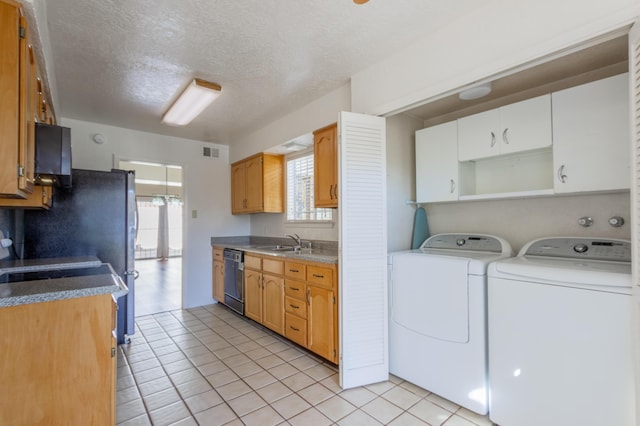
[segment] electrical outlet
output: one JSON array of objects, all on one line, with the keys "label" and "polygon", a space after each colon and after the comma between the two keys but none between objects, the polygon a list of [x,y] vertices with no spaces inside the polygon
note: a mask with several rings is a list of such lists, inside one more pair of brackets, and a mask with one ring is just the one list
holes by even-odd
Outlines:
[{"label": "electrical outlet", "polygon": [[[4,259],[8,257],[9,257],[10,254],[8,248],[5,248],[0,246],[0,259]],[[5,238],[4,234],[1,230],[0,232],[0,240],[4,238]]]}]

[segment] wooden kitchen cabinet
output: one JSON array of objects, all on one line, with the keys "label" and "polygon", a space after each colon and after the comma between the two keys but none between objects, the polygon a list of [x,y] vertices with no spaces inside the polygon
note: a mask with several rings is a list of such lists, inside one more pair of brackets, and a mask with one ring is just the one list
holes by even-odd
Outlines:
[{"label": "wooden kitchen cabinet", "polygon": [[212,294],[214,299],[221,303],[224,303],[224,269],[223,248],[214,247],[212,255],[213,259],[212,280]]},{"label": "wooden kitchen cabinet", "polygon": [[272,259],[268,257],[263,258],[245,253],[245,316],[279,333],[284,335],[284,280],[282,276],[283,261]]},{"label": "wooden kitchen cabinet", "polygon": [[310,284],[307,288],[308,298],[308,308],[307,312],[308,328],[308,349],[333,362],[337,363],[336,325],[337,327],[335,293],[331,290]]},{"label": "wooden kitchen cabinet", "polygon": [[263,212],[272,213],[284,213],[284,163],[283,156],[261,153],[232,164],[231,171],[232,214],[255,213]]},{"label": "wooden kitchen cabinet", "polygon": [[314,195],[315,207],[323,207],[334,208],[338,207],[338,164],[337,123],[318,130],[314,131]]},{"label": "wooden kitchen cabinet", "polygon": [[551,99],[549,94],[537,97],[458,119],[458,161],[469,161],[513,153],[529,151],[552,146]]},{"label": "wooden kitchen cabinet", "polygon": [[[245,316],[259,323],[262,323],[263,314],[262,289],[263,282],[262,281],[262,272],[258,270],[247,268],[245,263],[244,277],[245,289],[245,303],[244,308],[245,312]],[[248,257],[245,252],[245,259]]]},{"label": "wooden kitchen cabinet", "polygon": [[629,189],[631,181],[630,174],[629,141],[630,139],[628,73],[622,74],[553,93],[553,128],[554,142],[553,146],[554,192],[559,193]]},{"label": "wooden kitchen cabinet", "polygon": [[35,89],[32,80],[32,71],[35,67],[34,58],[30,51],[27,20],[23,15],[19,3],[9,0],[0,0],[0,91],[1,95],[0,100],[0,197],[25,198],[33,191],[35,150],[34,127],[35,106],[32,101],[32,93]]},{"label": "wooden kitchen cabinet", "polygon": [[110,294],[100,295],[21,305],[0,308],[0,393],[0,425],[115,425],[116,343],[113,332],[116,322],[115,302]]},{"label": "wooden kitchen cabinet", "polygon": [[36,209],[40,209],[49,210],[53,205],[53,196],[54,188],[51,186],[47,186],[35,185],[33,192],[24,199],[18,198],[0,198],[0,207],[13,208]]}]

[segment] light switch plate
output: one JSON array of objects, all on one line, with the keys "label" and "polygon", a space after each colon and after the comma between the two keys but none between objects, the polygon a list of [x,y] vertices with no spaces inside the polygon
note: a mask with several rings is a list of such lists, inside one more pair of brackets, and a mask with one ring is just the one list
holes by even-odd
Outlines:
[{"label": "light switch plate", "polygon": [[[8,248],[6,248],[0,247],[0,259],[4,259],[10,256],[8,255],[10,254]],[[4,235],[2,231],[0,231],[0,240],[4,238]]]}]

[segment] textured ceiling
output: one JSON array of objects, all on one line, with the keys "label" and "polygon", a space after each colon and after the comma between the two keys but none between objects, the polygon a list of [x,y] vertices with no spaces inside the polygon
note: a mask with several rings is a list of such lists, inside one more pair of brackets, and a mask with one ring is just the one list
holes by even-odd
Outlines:
[{"label": "textured ceiling", "polygon": [[[227,144],[233,141],[237,135],[259,128],[273,120],[347,83],[351,75],[388,56],[420,36],[447,24],[464,10],[480,6],[473,0],[372,0],[363,5],[356,5],[350,0],[148,0],[125,1],[104,0],[47,0],[46,11],[59,109],[56,115],[156,133]],[[179,128],[162,125],[161,117],[180,91],[194,76],[218,83],[223,87],[223,95],[188,126]]]}]

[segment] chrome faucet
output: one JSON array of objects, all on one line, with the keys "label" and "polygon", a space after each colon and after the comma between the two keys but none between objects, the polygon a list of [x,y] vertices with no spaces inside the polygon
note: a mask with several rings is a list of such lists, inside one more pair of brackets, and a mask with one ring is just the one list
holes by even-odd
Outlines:
[{"label": "chrome faucet", "polygon": [[301,237],[297,234],[292,235],[288,234],[287,233],[286,237],[290,237],[291,238],[296,242],[296,245],[299,249],[301,246]]}]

